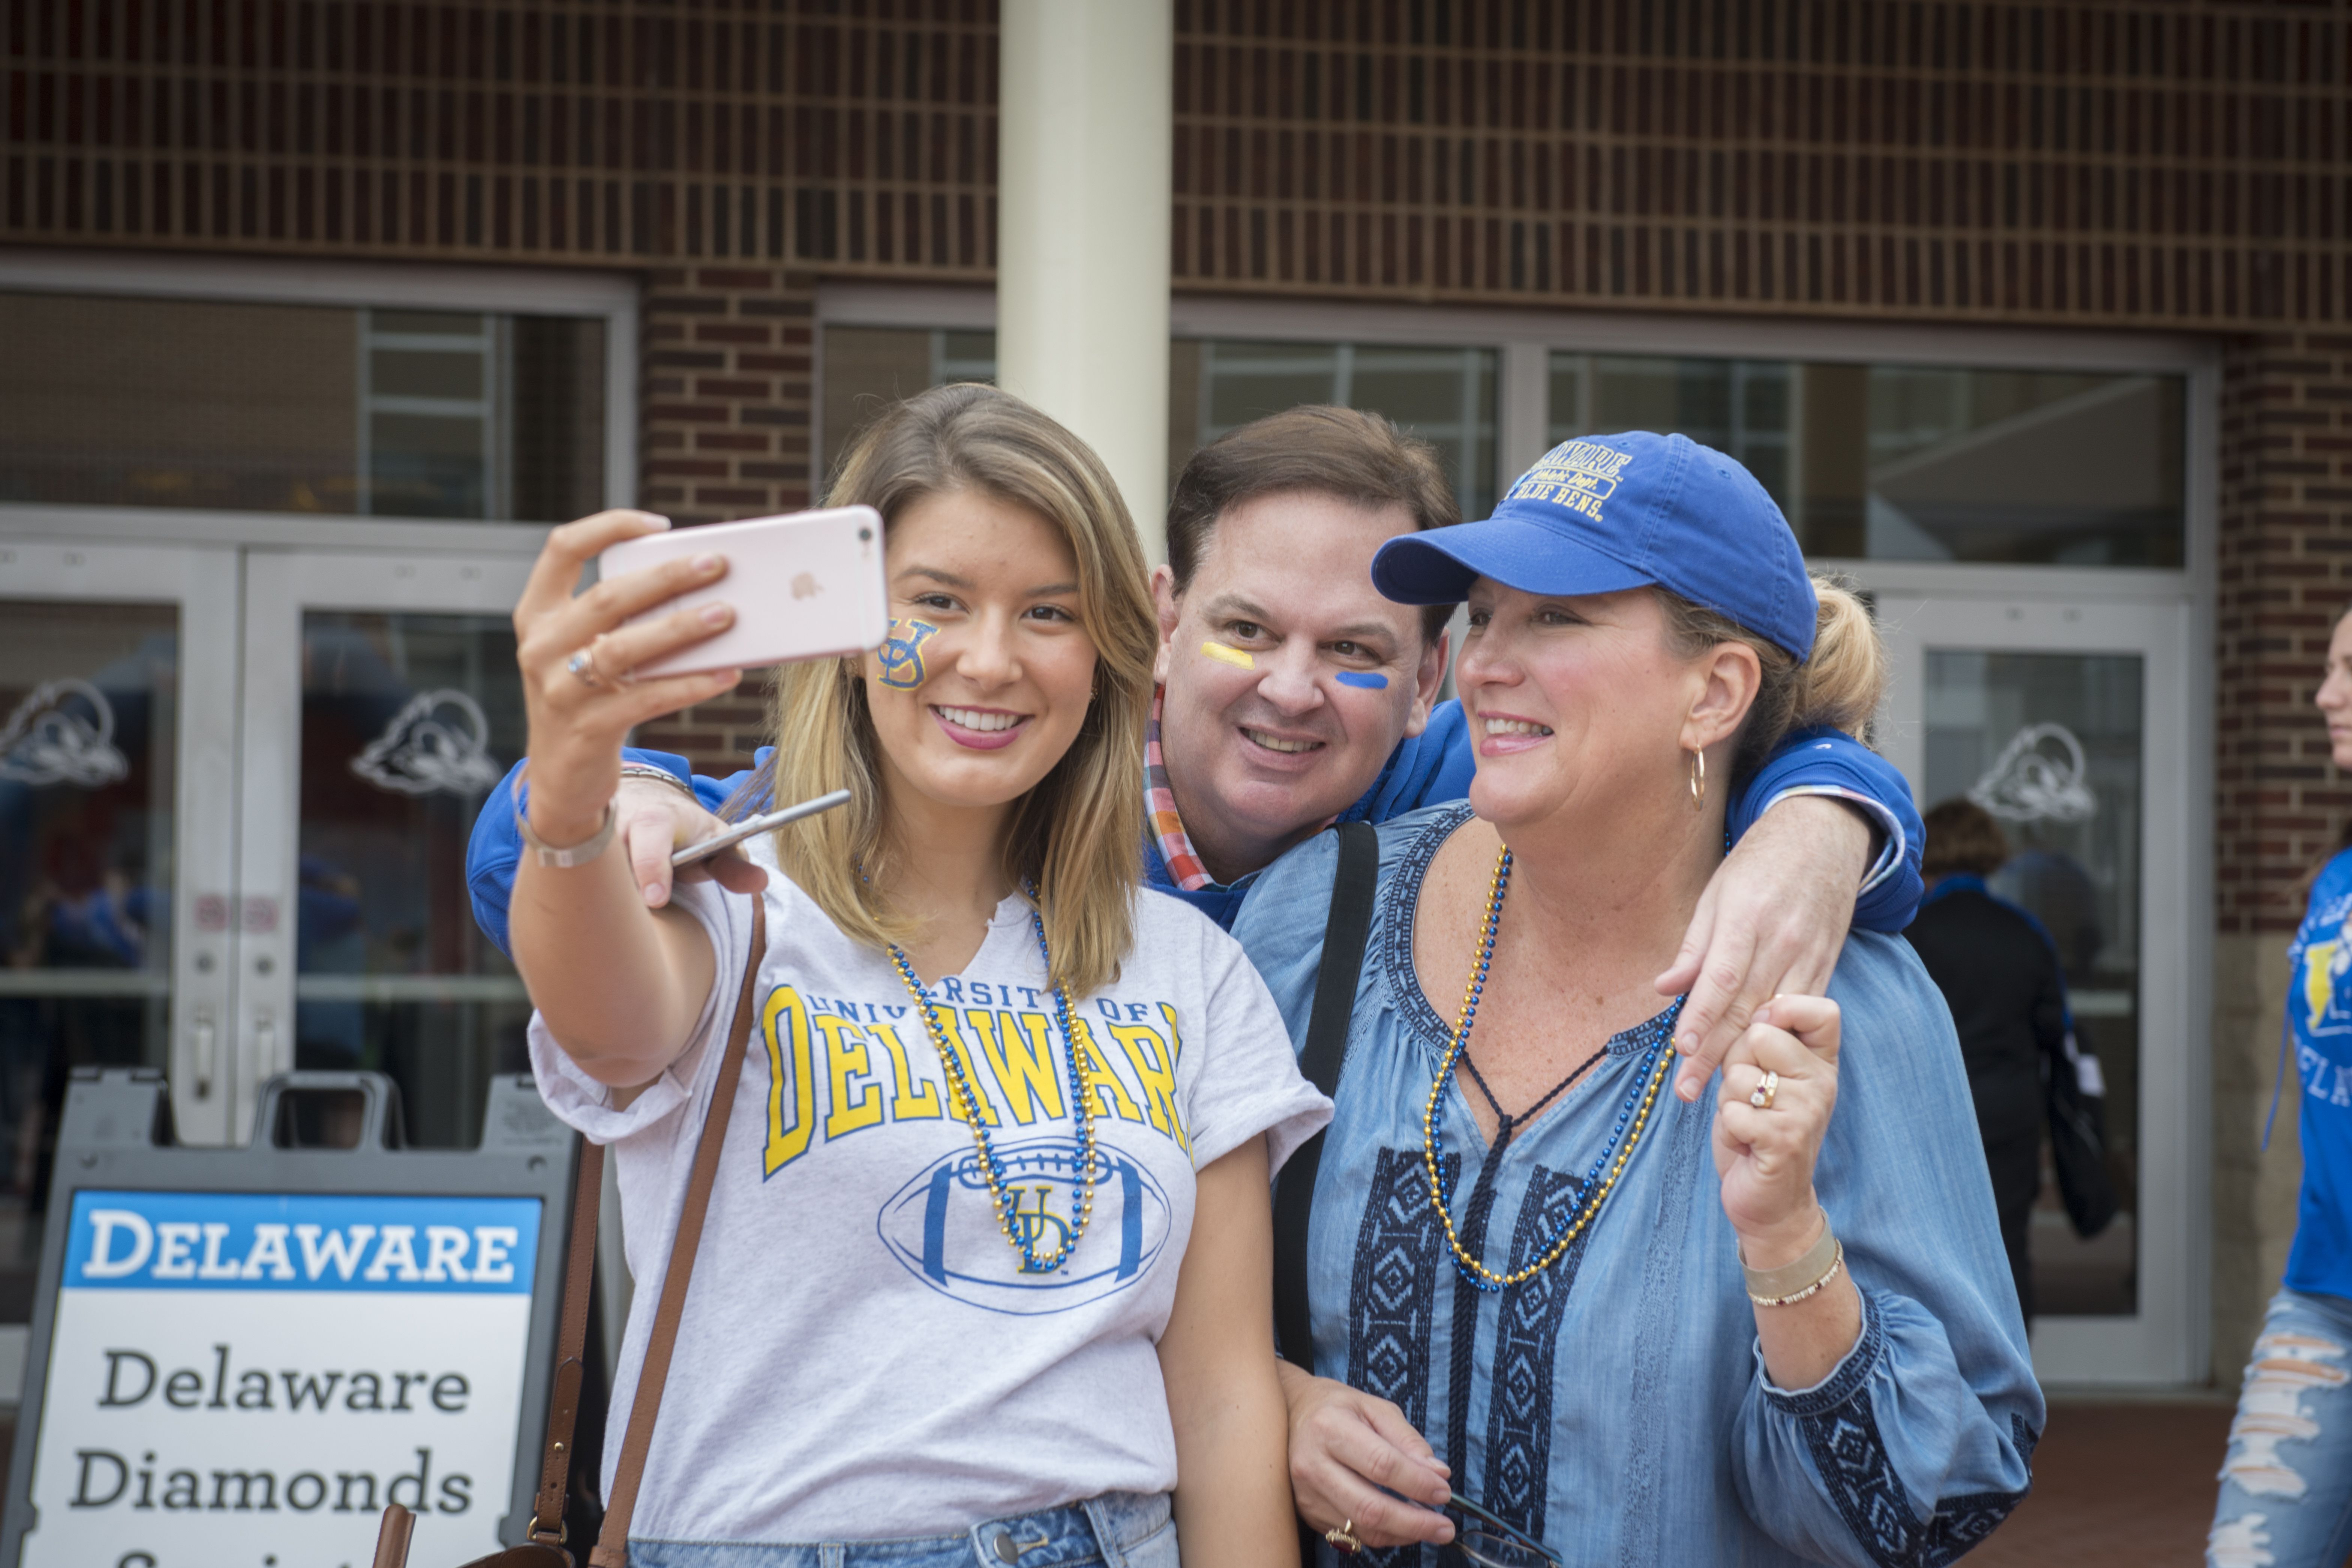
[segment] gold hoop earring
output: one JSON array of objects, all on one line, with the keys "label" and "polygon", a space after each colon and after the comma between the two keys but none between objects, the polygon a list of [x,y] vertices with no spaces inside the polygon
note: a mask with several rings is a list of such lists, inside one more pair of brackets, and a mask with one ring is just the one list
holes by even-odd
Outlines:
[{"label": "gold hoop earring", "polygon": [[1706,792],[1706,770],[1704,751],[1695,749],[1692,752],[1693,763],[1689,785],[1695,813],[1704,809]]}]

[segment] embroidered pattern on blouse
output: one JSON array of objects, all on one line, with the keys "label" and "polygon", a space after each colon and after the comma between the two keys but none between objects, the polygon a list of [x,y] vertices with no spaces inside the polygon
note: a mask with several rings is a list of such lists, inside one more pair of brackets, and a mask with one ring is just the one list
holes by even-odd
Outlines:
[{"label": "embroidered pattern on blouse", "polygon": [[1430,1054],[1433,1066],[1450,1037],[1450,1028],[1430,1005],[1418,982],[1412,950],[1415,910],[1423,879],[1436,852],[1473,812],[1465,802],[1425,823],[1407,843],[1395,867],[1383,878],[1377,956],[1402,1025]]},{"label": "embroidered pattern on blouse", "polygon": [[[1360,1226],[1349,1293],[1349,1359],[1346,1381],[1352,1386],[1394,1403],[1416,1429],[1426,1427],[1430,1352],[1436,1281],[1444,1243],[1428,1205],[1421,1151],[1378,1149],[1370,1192]],[[1420,1547],[1409,1546],[1365,1552],[1357,1561],[1371,1568],[1420,1562]],[[1448,1154],[1444,1163],[1458,1170],[1459,1156]]]},{"label": "embroidered pattern on blouse", "polygon": [[[1542,1539],[1549,1486],[1556,1359],[1566,1306],[1590,1237],[1589,1230],[1551,1269],[1501,1295],[1494,1373],[1490,1385],[1486,1443],[1487,1472],[1483,1480],[1485,1504],[1532,1537]],[[1582,1184],[1571,1174],[1538,1166],[1532,1174],[1515,1225],[1511,1248],[1511,1268],[1524,1268],[1535,1249],[1582,1197]]]},{"label": "embroidered pattern on blouse", "polygon": [[[1938,1499],[1933,1515],[1924,1524],[1914,1516],[1907,1493],[1892,1465],[1876,1423],[1874,1407],[1866,1394],[1843,1406],[1801,1416],[1798,1422],[1832,1499],[1860,1545],[1880,1568],[1944,1568],[1983,1542],[2026,1495],[2026,1491],[1967,1493]],[[2012,1438],[2029,1463],[2036,1435],[2012,1414]]]}]

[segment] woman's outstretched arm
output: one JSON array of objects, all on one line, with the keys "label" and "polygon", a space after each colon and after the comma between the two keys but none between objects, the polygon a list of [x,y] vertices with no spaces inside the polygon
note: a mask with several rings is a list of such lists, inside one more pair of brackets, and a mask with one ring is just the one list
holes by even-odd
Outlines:
[{"label": "woman's outstretched arm", "polygon": [[1179,1470],[1173,1507],[1181,1556],[1187,1563],[1295,1568],[1297,1559],[1286,1457],[1286,1410],[1272,1342],[1272,1225],[1265,1138],[1253,1137],[1197,1173],[1194,1214],[1170,1321],[1158,1346],[1176,1444]]},{"label": "woman's outstretched arm", "polygon": [[[650,513],[615,510],[597,514],[552,531],[513,616],[530,734],[526,795],[513,804],[542,843],[561,847],[581,845],[597,835],[618,784],[619,743],[632,726],[724,691],[740,678],[734,670],[627,681],[622,679],[635,666],[717,633],[732,616],[680,611],[623,629],[627,618],[724,574],[718,556],[675,562],[607,580],[575,596],[570,592],[586,563],[611,544],[667,526]],[[627,1089],[653,1080],[685,1048],[714,981],[711,942],[690,915],[649,908],[616,844],[583,866],[548,867],[526,852],[516,879],[511,913],[512,952],[548,1030],[576,1064],[602,1083]],[[583,655],[588,679],[570,667],[574,655]]]}]

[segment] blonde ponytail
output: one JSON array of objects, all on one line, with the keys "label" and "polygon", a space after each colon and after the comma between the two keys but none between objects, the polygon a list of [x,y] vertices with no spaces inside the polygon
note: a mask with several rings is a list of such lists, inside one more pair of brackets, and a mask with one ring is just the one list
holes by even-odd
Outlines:
[{"label": "blonde ponytail", "polygon": [[1818,602],[1816,637],[1811,658],[1792,672],[1795,689],[1789,729],[1832,726],[1862,739],[1884,696],[1888,679],[1884,647],[1866,604],[1839,579],[1816,574],[1811,579]]},{"label": "blonde ponytail", "polygon": [[1867,605],[1842,580],[1816,574],[1811,578],[1818,603],[1815,641],[1810,658],[1801,666],[1788,652],[1721,615],[1662,589],[1656,592],[1667,613],[1668,636],[1678,656],[1694,658],[1723,642],[1741,642],[1756,652],[1761,670],[1760,685],[1741,733],[1733,770],[1735,783],[1746,779],[1793,731],[1827,726],[1866,741],[1869,724],[1881,702],[1888,679],[1885,650]]}]

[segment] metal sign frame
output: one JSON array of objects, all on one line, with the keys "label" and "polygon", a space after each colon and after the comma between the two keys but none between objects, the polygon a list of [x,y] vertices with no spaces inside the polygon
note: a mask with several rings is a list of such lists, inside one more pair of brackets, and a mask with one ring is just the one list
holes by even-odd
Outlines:
[{"label": "metal sign frame", "polygon": [[[399,1149],[397,1086],[383,1075],[367,1072],[282,1073],[264,1085],[251,1143],[237,1148],[172,1146],[165,1079],[152,1068],[77,1069],[67,1093],[47,1209],[23,1393],[0,1529],[0,1564],[19,1564],[26,1538],[38,1524],[30,1495],[74,1198],[80,1190],[540,1198],[544,1205],[533,1269],[520,1408],[516,1412],[515,1461],[508,1507],[498,1526],[500,1540],[511,1546],[522,1539],[538,1484],[580,1142],[546,1110],[529,1074],[498,1074],[490,1082],[481,1140],[476,1150]],[[359,1142],[349,1149],[284,1147],[275,1142],[278,1106],[290,1092],[358,1091],[365,1107]]]}]

